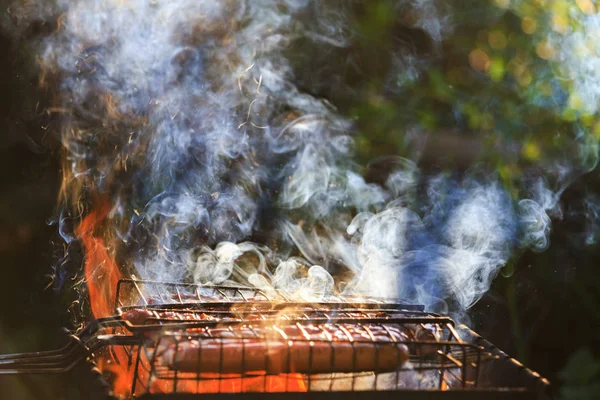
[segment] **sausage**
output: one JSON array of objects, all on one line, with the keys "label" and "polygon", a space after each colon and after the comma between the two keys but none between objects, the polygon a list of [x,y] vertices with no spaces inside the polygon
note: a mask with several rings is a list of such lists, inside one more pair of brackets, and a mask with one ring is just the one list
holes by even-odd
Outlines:
[{"label": "sausage", "polygon": [[[411,324],[406,326],[408,327],[411,333],[411,339],[415,341],[424,342],[437,342],[439,334],[437,330],[437,326],[430,324]],[[427,356],[431,356],[436,354],[439,346],[435,344],[420,344],[416,346],[415,353],[418,355]]]},{"label": "sausage", "polygon": [[[437,342],[439,334],[437,324],[407,324],[401,325],[389,324],[384,328],[378,325],[370,326],[368,330],[362,329],[356,330],[356,325],[348,324],[346,331],[328,324],[320,328],[315,328],[305,324],[299,332],[295,324],[290,327],[296,330],[289,335],[293,338],[302,335],[307,340],[336,340],[340,341],[359,340],[368,341],[389,340],[390,335],[399,341],[410,342]],[[134,308],[123,313],[122,317],[135,325],[142,325],[157,320],[166,320],[175,322],[182,321],[227,321],[236,320],[235,310],[230,310],[232,314],[222,314],[218,317],[213,315],[200,312],[186,311],[169,311],[140,308]],[[238,326],[233,330],[223,329],[210,331],[206,338],[217,336],[221,338],[242,338],[251,339],[256,338],[256,334],[251,331],[244,333],[242,328]],[[412,354],[426,357],[436,355],[439,346],[435,344],[418,343],[410,346]],[[258,310],[244,315],[244,321],[260,321],[266,316]],[[328,348],[322,348],[316,341],[313,345],[313,354],[320,353],[324,359],[332,351]],[[190,333],[199,333],[206,332],[201,328],[193,328],[186,330]],[[344,344],[340,344],[338,358],[347,353],[353,353],[342,350]],[[357,314],[356,318],[364,317],[364,314]],[[367,352],[379,352],[378,348]],[[282,316],[289,311],[282,310]],[[278,314],[267,316],[277,318]],[[305,360],[304,365],[311,364]],[[280,338],[276,333],[275,340]],[[355,353],[363,350],[356,349]],[[312,311],[309,307],[306,311]],[[302,311],[296,308],[296,312]],[[355,339],[353,335],[359,335]]]},{"label": "sausage", "polygon": [[160,364],[174,370],[185,372],[239,373],[257,371],[265,371],[270,374],[291,373],[316,373],[373,371],[380,372],[394,370],[405,363],[408,358],[408,350],[405,345],[391,342],[387,344],[363,342],[339,342],[275,341],[265,341],[257,339],[242,340],[238,339],[207,339],[185,341],[176,346],[171,346],[161,354]]},{"label": "sausage", "polygon": [[[204,303],[225,302],[229,302],[243,300],[249,302],[265,302],[270,301],[265,297],[260,295],[251,297],[229,296],[217,292],[212,295],[183,293],[173,293],[166,298],[177,303]],[[153,305],[166,303],[164,298],[150,297],[146,299],[147,304]]]},{"label": "sausage", "polygon": [[[130,322],[134,325],[143,325],[147,323],[154,322],[158,323],[160,321],[152,321],[157,320],[173,322],[190,321],[225,321],[240,320],[235,315],[235,310],[232,310],[230,314],[221,314],[218,316],[201,312],[185,311],[169,311],[140,308],[136,308],[125,311],[121,316],[121,318]],[[258,312],[244,315],[244,320],[249,321],[258,321],[264,319],[265,315]]]},{"label": "sausage", "polygon": [[[174,322],[189,321],[222,321],[237,320],[234,313],[232,311],[231,315],[222,314],[218,316],[209,314],[203,312],[183,311],[169,311],[140,308],[135,308],[124,312],[121,316],[121,318],[129,321],[135,325],[144,325],[150,320],[158,320]],[[247,320],[259,320],[263,318],[259,313],[246,315],[244,318]]]},{"label": "sausage", "polygon": [[[247,321],[255,321],[275,318],[286,319],[285,316],[293,315],[301,319],[306,313],[310,313],[311,318],[320,318],[325,319],[330,316],[324,311],[317,311],[312,308],[295,308],[288,310],[270,310],[268,314],[263,310],[259,310],[251,308],[244,307],[237,309],[229,309],[229,314],[225,314],[221,313],[218,318],[212,315],[197,311],[179,310],[174,309],[173,311],[157,310],[150,308],[136,308],[130,309],[122,314],[122,318],[127,320],[136,325],[142,325],[151,319],[178,321],[184,320],[193,321],[218,320],[224,321],[238,319],[235,312],[242,311],[246,311],[242,318]],[[364,318],[381,317],[374,313],[367,313],[366,315],[361,313],[348,313],[347,317],[352,317],[358,319]]]},{"label": "sausage", "polygon": [[[405,340],[404,333],[398,329],[390,332],[379,326],[370,326],[366,329],[359,325],[346,324],[342,325],[326,325],[320,328],[313,326],[294,326],[231,330],[219,328],[210,331],[211,337],[189,340],[176,344],[171,343],[156,351],[161,364],[177,371],[188,372],[240,373],[254,371],[265,371],[270,374],[291,373],[317,373],[375,371],[379,372],[395,370],[408,360],[408,348],[403,343],[394,343],[394,340]],[[265,339],[256,338],[257,333]]]},{"label": "sausage", "polygon": [[[215,316],[211,316],[204,313],[190,312],[159,311],[157,311],[150,309],[136,308],[127,311],[122,314],[121,318],[129,321],[135,325],[144,325],[150,320],[155,319],[175,321],[199,321],[216,320]],[[223,318],[219,318],[221,321]]]},{"label": "sausage", "polygon": [[127,311],[122,314],[121,318],[130,322],[135,325],[141,325],[145,323],[149,319],[154,317],[153,312],[147,309],[139,308],[135,308]]}]

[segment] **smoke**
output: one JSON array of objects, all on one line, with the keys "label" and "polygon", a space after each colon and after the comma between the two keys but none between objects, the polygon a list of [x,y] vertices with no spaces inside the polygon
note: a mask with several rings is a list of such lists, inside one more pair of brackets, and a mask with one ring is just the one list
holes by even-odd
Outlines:
[{"label": "smoke", "polygon": [[[600,59],[598,55],[600,35],[600,16],[595,15],[581,15],[578,19],[578,29],[573,30],[555,26],[553,31],[549,33],[545,44],[549,53],[549,57],[555,60],[559,69],[558,74],[566,81],[571,82],[573,89],[569,105],[584,112],[593,113],[597,112],[600,99],[599,73]],[[578,15],[573,12],[573,16]]]},{"label": "smoke", "polygon": [[[453,30],[452,18],[452,14],[447,4],[444,2],[433,0],[414,0],[409,3],[412,9],[414,21],[414,26],[423,29],[435,43],[439,43]],[[406,6],[406,4],[401,4],[401,6]]]},{"label": "smoke", "polygon": [[[312,64],[295,65],[289,56],[300,41],[313,42],[322,54],[350,46],[356,33],[351,30],[349,4],[332,2],[291,1],[111,0],[62,1],[30,11],[43,21],[61,15],[56,30],[38,43],[40,62],[45,73],[58,81],[59,107],[63,111],[64,181],[62,193],[61,234],[70,241],[73,236],[68,225],[92,207],[92,193],[108,195],[111,211],[102,228],[122,266],[144,279],[221,284],[236,280],[268,290],[276,289],[309,301],[337,296],[362,295],[399,299],[422,304],[432,311],[453,312],[468,309],[488,290],[494,277],[514,252],[526,248],[543,251],[549,244],[550,220],[547,213],[557,208],[553,192],[541,189],[527,198],[515,198],[493,175],[483,179],[471,172],[461,176],[423,173],[412,160],[388,158],[393,167],[379,184],[365,180],[364,171],[353,159],[355,124],[338,113],[333,105],[295,85],[295,70],[313,68]],[[408,1],[417,17],[413,25],[422,29],[437,43],[453,28],[449,11],[431,1]],[[406,68],[407,80],[417,79],[425,65],[410,54],[400,52],[394,55],[393,68]]]}]

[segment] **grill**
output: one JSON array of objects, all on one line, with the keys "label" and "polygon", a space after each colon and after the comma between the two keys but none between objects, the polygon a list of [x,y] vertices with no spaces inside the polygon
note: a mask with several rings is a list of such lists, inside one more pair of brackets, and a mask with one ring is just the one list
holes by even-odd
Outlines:
[{"label": "grill", "polygon": [[125,279],[118,282],[114,316],[96,319],[72,337],[65,347],[54,351],[0,356],[0,374],[35,373],[41,374],[62,373],[78,368],[99,367],[100,372],[90,386],[122,398],[179,398],[235,395],[239,398],[257,396],[288,397],[365,396],[368,392],[380,397],[395,396],[401,391],[411,398],[532,398],[546,398],[548,382],[499,350],[465,326],[458,326],[448,317],[424,311],[422,306],[369,299],[338,296],[316,302],[297,302],[272,289],[156,282]]}]

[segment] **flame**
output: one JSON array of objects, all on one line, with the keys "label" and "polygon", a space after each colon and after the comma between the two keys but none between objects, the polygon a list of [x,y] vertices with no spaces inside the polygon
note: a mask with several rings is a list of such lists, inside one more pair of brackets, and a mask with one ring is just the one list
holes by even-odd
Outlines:
[{"label": "flame", "polygon": [[83,245],[85,253],[85,274],[89,295],[89,299],[93,315],[96,318],[104,317],[112,315],[115,302],[115,293],[118,281],[122,277],[120,271],[115,262],[114,257],[110,252],[102,237],[97,236],[97,232],[101,230],[103,222],[110,209],[110,202],[106,199],[100,199],[95,201],[96,205],[94,209],[85,217],[75,230]]},{"label": "flame", "polygon": [[[84,270],[92,313],[95,318],[107,317],[113,314],[117,283],[122,276],[112,253],[101,235],[104,221],[110,210],[110,201],[106,197],[100,198],[96,195],[93,202],[94,207],[76,228],[75,232],[83,245],[85,253],[85,265]],[[129,393],[132,375],[127,368],[127,354],[121,346],[115,346],[110,358],[106,360],[101,360],[99,366],[102,371],[109,371],[115,376],[114,383],[114,393],[118,396],[125,396]]]},{"label": "flame", "polygon": [[[239,375],[199,374],[201,375],[181,373],[176,389],[174,386],[174,382],[170,380],[155,380],[150,387],[150,393],[186,393],[199,394],[214,393],[285,392],[307,392],[307,387],[301,374],[283,374],[274,376],[262,375],[251,377],[240,377]],[[198,377],[202,380],[197,381]]]}]

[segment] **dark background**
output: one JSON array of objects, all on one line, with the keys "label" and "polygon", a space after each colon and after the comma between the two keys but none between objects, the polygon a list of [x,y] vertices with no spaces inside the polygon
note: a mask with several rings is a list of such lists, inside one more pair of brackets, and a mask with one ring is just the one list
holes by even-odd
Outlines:
[{"label": "dark background", "polygon": [[[57,348],[66,337],[61,327],[71,327],[72,317],[67,310],[75,297],[72,293],[56,291],[52,285],[52,266],[60,260],[62,244],[55,225],[48,225],[54,219],[60,181],[60,148],[53,118],[42,111],[50,95],[39,88],[37,71],[31,69],[31,61],[22,50],[23,44],[3,36],[0,40],[0,54],[4,55],[0,69],[0,313],[0,353],[21,352]],[[600,286],[599,247],[582,245],[581,234],[590,228],[580,201],[585,194],[600,193],[596,173],[589,173],[571,185],[562,198],[563,218],[553,222],[550,249],[538,254],[528,252],[518,255],[496,280],[492,289],[471,311],[472,327],[499,347],[551,380],[555,395],[566,398],[577,398],[577,389],[590,391],[587,381],[571,378],[596,371],[600,336]],[[79,396],[76,377],[69,375],[58,377],[21,376],[14,378],[0,377],[0,398],[28,399],[33,398],[70,398]],[[471,146],[468,138],[456,136],[456,148]],[[436,160],[436,148],[432,145],[430,159]]]}]

